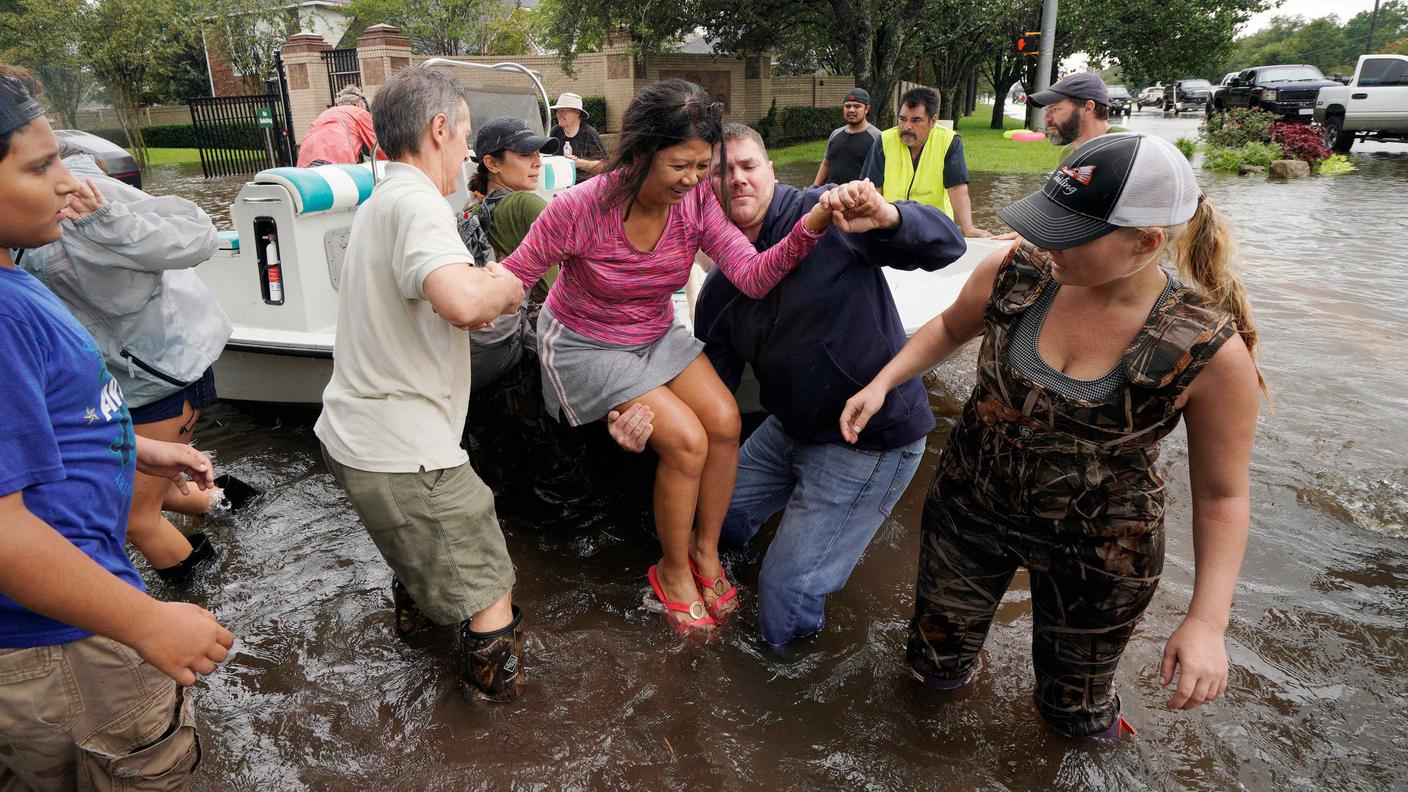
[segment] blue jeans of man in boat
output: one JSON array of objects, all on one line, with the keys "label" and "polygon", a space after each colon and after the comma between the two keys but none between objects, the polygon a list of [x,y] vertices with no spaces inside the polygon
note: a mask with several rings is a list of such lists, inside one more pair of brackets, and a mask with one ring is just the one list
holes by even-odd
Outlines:
[{"label": "blue jeans of man in boat", "polygon": [[885,451],[859,449],[839,443],[804,443],[789,437],[776,417],[769,417],[748,439],[740,450],[737,480],[721,538],[723,542],[744,547],[775,512],[785,510],[777,532],[764,557],[758,583],[759,631],[764,640],[775,646],[817,632],[824,624],[825,596],[841,589],[879,528],[903,494],[919,465],[925,446],[925,438]]}]

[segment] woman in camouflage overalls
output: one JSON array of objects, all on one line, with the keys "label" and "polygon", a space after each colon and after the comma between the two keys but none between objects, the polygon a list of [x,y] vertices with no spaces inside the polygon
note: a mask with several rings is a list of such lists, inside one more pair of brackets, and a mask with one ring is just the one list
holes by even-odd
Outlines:
[{"label": "woman in camouflage overalls", "polygon": [[[1135,134],[1103,136],[1085,145],[1034,194],[999,213],[1026,241],[991,256],[975,270],[955,304],[924,326],[874,381],[849,401],[841,420],[843,435],[853,442],[892,385],[932,367],[982,332],[977,383],[944,450],[924,510],[916,605],[906,657],[916,678],[933,687],[954,688],[968,681],[996,609],[1019,566],[1031,576],[1036,708],[1049,723],[1069,736],[1118,735],[1126,725],[1111,683],[1121,654],[1158,583],[1163,561],[1164,482],[1156,466],[1160,439],[1187,417],[1197,579],[1187,618],[1168,640],[1161,683],[1179,682],[1168,707],[1190,709],[1223,694],[1228,664],[1223,637],[1248,531],[1248,467],[1259,396],[1255,330],[1240,282],[1230,269],[1231,245],[1221,219],[1202,195],[1186,160],[1166,141]],[[1172,248],[1178,277],[1157,266]]]}]

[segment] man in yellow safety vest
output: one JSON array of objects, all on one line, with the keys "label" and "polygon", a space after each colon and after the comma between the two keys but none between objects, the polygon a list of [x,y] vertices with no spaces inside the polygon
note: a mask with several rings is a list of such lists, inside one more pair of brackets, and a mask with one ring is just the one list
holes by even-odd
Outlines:
[{"label": "man in yellow safety vest", "polygon": [[881,190],[886,201],[910,200],[938,208],[952,218],[966,237],[990,237],[990,233],[973,225],[968,188],[969,177],[961,139],[955,132],[938,125],[939,93],[927,87],[916,87],[902,94],[897,127],[884,131],[873,146],[861,173]]}]

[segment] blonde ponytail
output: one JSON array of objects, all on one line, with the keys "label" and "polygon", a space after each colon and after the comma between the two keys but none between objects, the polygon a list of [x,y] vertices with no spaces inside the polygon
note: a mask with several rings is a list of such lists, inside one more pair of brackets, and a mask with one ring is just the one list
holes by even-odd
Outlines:
[{"label": "blonde ponytail", "polygon": [[[1171,242],[1177,270],[1181,279],[1193,285],[1201,295],[1216,307],[1232,317],[1255,365],[1258,359],[1259,336],[1243,282],[1235,270],[1237,255],[1236,244],[1225,218],[1214,207],[1211,200],[1204,193],[1200,198],[1193,217],[1184,225],[1164,230]],[[1270,394],[1258,364],[1257,369],[1258,385],[1269,400]]]}]

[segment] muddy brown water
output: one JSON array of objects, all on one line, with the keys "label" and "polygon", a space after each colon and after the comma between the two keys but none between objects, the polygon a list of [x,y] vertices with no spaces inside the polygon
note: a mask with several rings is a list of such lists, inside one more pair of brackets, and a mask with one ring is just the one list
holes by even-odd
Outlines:
[{"label": "muddy brown water", "polygon": [[[701,647],[682,646],[649,607],[644,572],[659,550],[639,513],[596,514],[588,527],[545,529],[508,510],[502,514],[531,635],[530,692],[513,707],[464,703],[443,641],[433,636],[403,644],[390,631],[389,572],[319,458],[311,411],[221,404],[202,420],[198,437],[220,466],[268,490],[249,512],[209,524],[222,558],[183,595],[213,610],[238,638],[232,658],[200,686],[205,758],[194,787],[207,790],[594,789],[600,788],[933,789],[1401,789],[1408,770],[1408,387],[1408,280],[1400,238],[1408,228],[1408,146],[1361,145],[1353,157],[1357,173],[1284,183],[1199,172],[1208,194],[1233,218],[1242,242],[1245,275],[1264,335],[1263,364],[1277,403],[1261,415],[1253,461],[1251,541],[1227,638],[1232,668],[1227,698],[1193,713],[1165,711],[1156,673],[1164,641],[1183,615],[1194,577],[1185,442],[1181,429],[1164,443],[1169,474],[1168,557],[1162,585],[1119,669],[1118,684],[1139,738],[1113,748],[1058,738],[1038,722],[1031,704],[1029,592],[1020,576],[1004,600],[974,685],[950,698],[916,688],[905,677],[903,646],[911,606],[920,507],[941,444],[973,382],[973,349],[966,348],[928,380],[939,423],[922,469],[847,585],[828,605],[826,627],[816,640],[785,657],[761,648],[752,640],[753,592],[762,547],[725,556],[744,590],[745,610],[718,642]],[[975,174],[972,190],[979,223],[997,229],[996,208],[1039,186],[1040,177]],[[150,189],[170,183],[214,209],[239,186],[157,173]],[[1133,124],[1170,137],[1192,133],[1192,122],[1135,117]],[[809,181],[814,163],[784,170],[786,179]],[[643,480],[623,477],[620,488],[643,494]],[[182,595],[154,584],[158,596]]]}]

